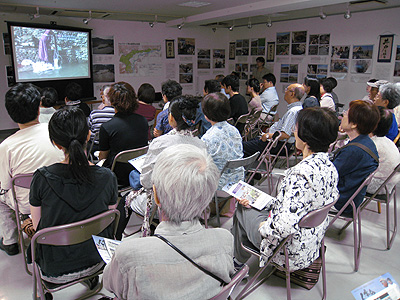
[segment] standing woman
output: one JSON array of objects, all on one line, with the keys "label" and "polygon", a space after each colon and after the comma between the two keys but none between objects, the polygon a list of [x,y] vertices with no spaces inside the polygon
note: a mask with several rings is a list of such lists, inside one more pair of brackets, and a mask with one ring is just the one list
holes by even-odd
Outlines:
[{"label": "standing woman", "polygon": [[307,95],[303,103],[303,108],[312,107],[316,107],[320,106],[321,95],[320,92],[320,85],[317,79],[309,77],[305,77],[304,79],[303,86]]},{"label": "standing woman", "polygon": [[[55,112],[49,123],[49,134],[51,142],[65,153],[65,159],[59,163],[40,168],[34,173],[30,191],[30,201],[33,226],[37,230],[54,226],[67,224],[87,219],[110,209],[115,208],[117,199],[117,182],[114,174],[108,169],[99,167],[88,162],[85,149],[90,136],[85,114],[78,108],[73,107],[63,109]],[[58,284],[69,282],[94,273],[104,266],[93,242],[90,240],[79,244],[68,246],[37,245],[38,261],[44,280]],[[107,237],[112,237],[111,229],[107,229],[101,235]]]}]

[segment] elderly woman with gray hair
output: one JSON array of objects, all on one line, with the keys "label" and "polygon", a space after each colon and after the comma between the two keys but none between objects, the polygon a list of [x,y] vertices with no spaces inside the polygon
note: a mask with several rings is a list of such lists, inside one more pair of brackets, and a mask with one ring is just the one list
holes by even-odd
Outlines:
[{"label": "elderly woman with gray hair", "polygon": [[[155,200],[160,211],[161,221],[155,231],[155,236],[143,238],[127,238],[118,247],[111,261],[104,270],[104,287],[115,294],[118,299],[208,299],[216,295],[221,289],[220,280],[228,283],[233,272],[233,238],[230,232],[222,228],[206,229],[200,224],[198,219],[211,200],[218,184],[219,172],[212,159],[205,150],[192,145],[176,145],[166,148],[158,157],[152,175]],[[195,266],[172,246],[177,248],[195,262],[218,278],[206,273]]]}]

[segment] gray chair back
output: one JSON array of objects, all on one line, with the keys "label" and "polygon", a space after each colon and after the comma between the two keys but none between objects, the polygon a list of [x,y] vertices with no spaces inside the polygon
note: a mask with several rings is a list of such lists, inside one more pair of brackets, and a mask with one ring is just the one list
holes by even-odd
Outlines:
[{"label": "gray chair back", "polygon": [[114,159],[111,167],[111,171],[114,171],[115,166],[117,162],[123,163],[127,163],[132,159],[140,156],[146,154],[148,150],[148,146],[144,146],[144,147],[128,150],[122,151],[117,154]]},{"label": "gray chair back", "polygon": [[240,284],[240,283],[247,274],[250,268],[246,265],[244,265],[240,270],[232,279],[229,284],[223,287],[221,291],[215,296],[210,299],[211,300],[225,300],[229,298],[233,290],[236,286]]}]

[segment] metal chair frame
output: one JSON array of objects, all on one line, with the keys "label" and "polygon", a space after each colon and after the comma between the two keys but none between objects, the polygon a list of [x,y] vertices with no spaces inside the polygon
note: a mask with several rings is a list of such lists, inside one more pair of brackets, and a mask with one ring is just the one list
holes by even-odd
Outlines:
[{"label": "metal chair frame", "polygon": [[230,283],[223,287],[221,291],[215,296],[210,299],[211,300],[221,300],[232,299],[230,296],[236,286],[238,286],[244,278],[248,273],[249,267],[245,264],[235,275],[231,280]]},{"label": "metal chair frame", "polygon": [[[256,289],[259,285],[269,278],[275,271],[277,269],[286,273],[286,280],[287,300],[291,299],[290,274],[292,272],[289,267],[289,259],[286,245],[293,235],[289,235],[281,241],[277,248],[273,252],[263,267],[261,267],[253,277],[240,292],[236,299],[243,299]],[[298,225],[301,228],[314,228],[320,225],[327,218],[329,210],[336,202],[335,201],[317,209],[312,211],[303,216]],[[322,261],[323,294],[322,299],[326,299],[326,277],[325,254],[324,237],[321,242],[320,253]],[[283,251],[285,256],[285,267],[276,264],[271,260],[279,253]],[[243,249],[255,256],[261,257],[262,255],[259,251],[249,246],[242,244]],[[271,263],[274,268],[267,276],[255,283],[258,278]]]},{"label": "metal chair frame", "polygon": [[249,117],[246,122],[244,130],[244,135],[243,139],[246,141],[254,137],[254,135],[257,131],[257,124],[259,121],[262,111],[263,110],[257,110],[253,109]]},{"label": "metal chair frame", "polygon": [[[37,295],[39,291],[39,299],[44,300],[46,299],[46,292],[50,293],[55,292],[99,275],[104,271],[100,270],[94,274],[75,280],[65,284],[61,284],[54,288],[49,287],[42,281],[40,268],[36,262],[36,246],[40,244],[58,246],[63,246],[74,245],[92,239],[92,235],[97,235],[113,223],[113,235],[115,235],[119,219],[119,210],[113,209],[102,213],[88,219],[68,224],[51,227],[42,229],[35,233],[31,241],[31,245],[33,266],[33,299],[36,300],[38,299]],[[97,288],[80,297],[79,299],[85,299],[98,293],[102,288],[102,282]]]},{"label": "metal chair frame", "polygon": [[274,112],[276,113],[277,109],[279,104],[277,104],[272,107],[271,108],[268,113],[266,113],[264,118],[263,120],[259,119],[261,121],[257,123],[257,131],[258,135],[260,135],[264,133],[262,129],[266,126],[269,127],[274,123],[274,120],[268,120],[268,116],[269,117],[275,118],[275,114],[271,114]]},{"label": "metal chair frame", "polygon": [[14,201],[14,205],[16,221],[18,233],[18,241],[23,258],[25,267],[25,270],[28,275],[32,275],[32,272],[29,270],[27,261],[26,252],[27,247],[25,245],[23,233],[23,230],[21,226],[21,221],[19,208],[15,187],[30,189],[31,182],[32,180],[33,175],[32,173],[30,174],[21,174],[16,176],[12,178],[12,193]]}]

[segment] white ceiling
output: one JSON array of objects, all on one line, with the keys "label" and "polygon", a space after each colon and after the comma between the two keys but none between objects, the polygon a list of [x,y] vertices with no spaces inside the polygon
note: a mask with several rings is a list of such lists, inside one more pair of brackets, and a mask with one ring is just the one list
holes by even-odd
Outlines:
[{"label": "white ceiling", "polygon": [[[169,26],[176,26],[184,22],[186,26],[230,27],[233,23],[237,27],[257,24],[266,23],[269,19],[273,22],[315,17],[319,15],[321,10],[328,15],[344,14],[347,10],[348,1],[342,0],[266,0],[262,1],[256,0],[196,0],[196,2],[206,2],[211,4],[199,8],[189,7],[178,5],[193,0],[80,0],[0,0],[0,12],[24,14],[33,16],[36,12],[36,7],[39,7],[39,15],[53,15],[61,17],[69,17],[88,18],[90,10],[94,19],[123,20],[153,22],[157,14],[157,22],[164,22]],[[400,7],[400,0],[357,0],[349,2],[349,8],[352,13],[357,12]]]}]

